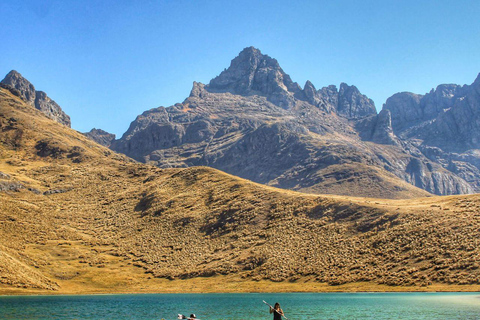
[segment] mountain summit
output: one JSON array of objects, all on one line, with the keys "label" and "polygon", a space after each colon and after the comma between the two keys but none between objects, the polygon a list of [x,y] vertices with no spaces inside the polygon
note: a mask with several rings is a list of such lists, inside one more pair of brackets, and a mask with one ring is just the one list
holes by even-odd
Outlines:
[{"label": "mountain summit", "polygon": [[277,60],[263,54],[257,49],[253,47],[247,47],[235,58],[232,61],[229,68],[225,70],[218,76],[210,81],[206,88],[209,92],[230,92],[234,94],[243,95],[261,94],[266,96],[269,101],[283,108],[287,109],[294,106],[294,95],[300,93],[301,89],[299,85],[291,80],[290,76],[285,73],[280,66]]},{"label": "mountain summit", "polygon": [[263,54],[257,49],[253,47],[247,47],[241,51],[237,57],[232,60],[229,68],[225,70],[218,76],[211,80],[205,89],[213,93],[228,92],[233,94],[246,96],[251,95],[263,95],[272,103],[284,109],[290,109],[296,106],[301,100],[314,105],[328,112],[335,112],[342,116],[349,118],[357,118],[375,114],[376,110],[373,101],[364,95],[355,87],[342,83],[339,91],[334,85],[317,91],[311,82],[307,81],[303,89],[286,74],[280,66],[277,60]]},{"label": "mountain summit", "polygon": [[36,91],[34,86],[18,72],[12,69],[6,76],[1,82],[1,83],[9,88],[16,89],[24,101],[42,112],[49,118],[69,127],[71,126],[70,118],[55,101],[48,97],[46,93],[42,91]]}]

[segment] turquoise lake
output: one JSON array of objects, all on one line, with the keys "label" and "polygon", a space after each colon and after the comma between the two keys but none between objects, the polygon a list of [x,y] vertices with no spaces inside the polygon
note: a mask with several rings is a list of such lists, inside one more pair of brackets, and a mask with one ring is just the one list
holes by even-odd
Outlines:
[{"label": "turquoise lake", "polygon": [[0,319],[161,319],[172,320],[177,319],[177,314],[189,315],[194,312],[198,318],[206,320],[235,319],[272,319],[267,306],[261,301],[265,300],[271,304],[279,302],[289,320],[307,319],[311,320],[336,319],[416,319],[480,319],[480,293],[309,293],[265,294],[154,294],[108,295],[60,296],[0,296]]}]

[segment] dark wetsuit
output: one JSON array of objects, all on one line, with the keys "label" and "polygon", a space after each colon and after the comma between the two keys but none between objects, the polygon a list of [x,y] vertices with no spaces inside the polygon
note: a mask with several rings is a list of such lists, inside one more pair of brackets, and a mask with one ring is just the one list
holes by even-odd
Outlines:
[{"label": "dark wetsuit", "polygon": [[281,320],[282,318],[281,314],[277,313],[279,312],[274,311],[273,313],[274,315],[273,320]]}]

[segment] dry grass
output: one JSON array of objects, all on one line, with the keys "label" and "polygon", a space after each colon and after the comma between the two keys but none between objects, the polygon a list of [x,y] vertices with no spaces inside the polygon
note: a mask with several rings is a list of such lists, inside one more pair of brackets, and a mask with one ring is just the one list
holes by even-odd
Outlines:
[{"label": "dry grass", "polygon": [[478,240],[480,227],[480,199],[479,195],[423,198],[412,200],[383,200],[337,196],[315,196],[266,187],[208,168],[162,169],[133,162],[89,140],[79,133],[51,121],[4,90],[0,88],[0,173],[0,181],[13,187],[0,193],[0,292],[11,294],[41,292],[78,293],[131,292],[227,292],[276,291],[354,291],[479,290],[480,277]]},{"label": "dry grass", "polygon": [[352,163],[331,165],[321,170],[315,172],[307,179],[321,180],[321,183],[317,183],[310,187],[304,187],[300,186],[294,189],[305,193],[320,194],[345,195],[356,195],[366,197],[373,197],[391,199],[404,199],[411,198],[428,197],[432,195],[426,191],[418,188],[402,180],[390,173],[373,166],[361,163],[352,164]]}]

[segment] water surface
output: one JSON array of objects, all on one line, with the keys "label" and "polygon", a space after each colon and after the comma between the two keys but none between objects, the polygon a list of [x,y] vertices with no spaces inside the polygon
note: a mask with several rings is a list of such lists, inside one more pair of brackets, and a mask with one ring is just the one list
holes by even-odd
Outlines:
[{"label": "water surface", "polygon": [[436,319],[480,319],[480,293],[297,293],[263,294],[145,294],[123,295],[45,296],[0,296],[0,319],[159,319],[175,320],[178,313],[188,315],[195,313],[198,318],[206,320],[235,319],[273,319],[262,299],[272,304],[279,302],[290,320],[307,319],[311,320],[338,319],[403,319],[407,320]]}]

